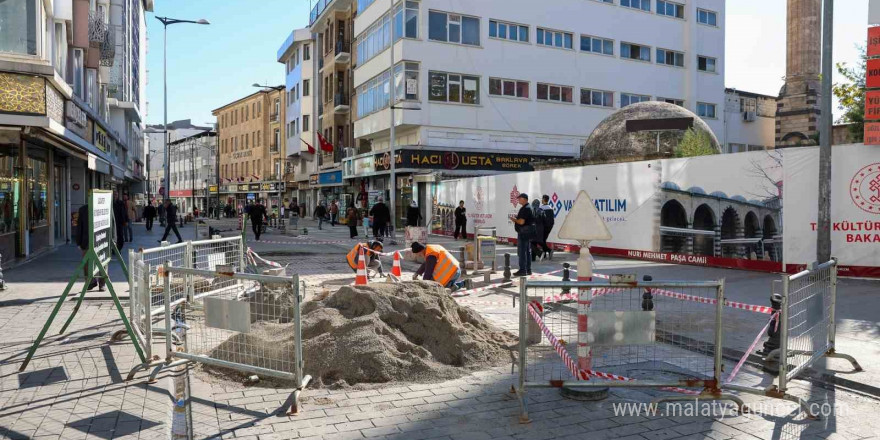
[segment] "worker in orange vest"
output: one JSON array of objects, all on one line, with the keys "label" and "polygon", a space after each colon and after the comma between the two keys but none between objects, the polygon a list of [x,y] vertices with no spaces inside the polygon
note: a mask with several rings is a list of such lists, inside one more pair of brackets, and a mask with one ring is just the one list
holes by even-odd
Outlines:
[{"label": "worker in orange vest", "polygon": [[[364,251],[367,256],[367,261],[366,266],[368,274],[371,270],[380,276],[384,276],[383,268],[379,256],[376,252],[383,252],[384,246],[382,242],[378,240],[375,240],[368,243],[357,243],[347,255],[346,259],[350,267],[353,271],[357,271],[357,267],[361,248],[364,248]],[[370,252],[371,250],[375,252]]]},{"label": "worker in orange vest", "polygon": [[423,258],[424,262],[413,276],[414,280],[421,276],[423,280],[430,281],[434,281],[445,287],[449,288],[453,291],[458,290],[464,283],[459,280],[461,273],[460,265],[457,259],[448,251],[443,247],[439,245],[425,245],[418,242],[413,242],[411,246],[411,250],[414,257],[418,256]]}]

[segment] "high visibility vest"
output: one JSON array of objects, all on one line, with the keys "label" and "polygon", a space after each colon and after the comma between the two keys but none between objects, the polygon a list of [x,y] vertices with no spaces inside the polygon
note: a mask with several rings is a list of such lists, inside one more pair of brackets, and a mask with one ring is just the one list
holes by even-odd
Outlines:
[{"label": "high visibility vest", "polygon": [[357,243],[347,255],[346,259],[351,269],[355,271],[357,270],[357,266],[359,255],[360,250],[362,246],[366,252],[368,248],[366,243]]},{"label": "high visibility vest", "polygon": [[453,279],[459,271],[460,267],[459,263],[456,258],[451,255],[446,249],[438,245],[427,245],[425,252],[426,259],[431,256],[437,257],[437,261],[434,267],[433,274],[433,280],[437,282],[443,286],[447,286]]}]

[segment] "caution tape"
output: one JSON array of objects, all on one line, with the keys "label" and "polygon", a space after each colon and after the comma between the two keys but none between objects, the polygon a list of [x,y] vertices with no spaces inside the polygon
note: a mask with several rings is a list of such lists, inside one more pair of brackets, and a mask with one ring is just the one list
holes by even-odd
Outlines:
[{"label": "caution tape", "polygon": [[[683,300],[708,304],[717,304],[717,299],[703,297],[676,292],[664,289],[652,288],[648,288],[651,294]],[[746,303],[724,300],[723,305],[728,307],[760,313],[767,314],[774,314],[772,307],[747,304]]]},{"label": "caution tape", "polygon": [[289,244],[298,245],[311,245],[334,244],[341,244],[352,243],[349,241],[293,241],[263,240],[259,240],[258,243],[271,244],[278,244],[291,245]]},{"label": "caution tape", "polygon": [[[578,293],[560,293],[562,294],[548,296],[544,298],[544,304],[553,303],[572,300],[575,301],[578,299]],[[592,293],[594,297],[601,296],[609,294],[621,292],[627,289],[622,288],[593,288]]]},{"label": "caution tape", "polygon": [[[772,314],[770,319],[765,326],[761,329],[752,343],[738,362],[728,377],[724,382],[724,384],[731,384],[749,356],[755,349],[758,344],[773,322],[778,316],[780,312],[776,312]],[[778,327],[778,320],[777,325]]]},{"label": "caution tape", "polygon": [[[543,321],[537,310],[539,309],[543,311],[543,307],[536,301],[533,301],[528,304],[528,310],[533,320],[537,323],[541,330],[569,370],[576,379],[585,380],[590,380],[590,376],[619,381],[635,381],[635,379],[609,373],[601,372],[589,369],[579,369],[562,343],[552,333]],[[676,387],[662,387],[661,390],[671,391],[684,394],[695,395],[701,394],[700,392]]]},{"label": "caution tape", "polygon": [[285,267],[280,264],[276,262],[265,259],[261,257],[249,247],[247,249],[247,256],[252,265],[256,266],[258,261],[272,267],[280,268]]}]

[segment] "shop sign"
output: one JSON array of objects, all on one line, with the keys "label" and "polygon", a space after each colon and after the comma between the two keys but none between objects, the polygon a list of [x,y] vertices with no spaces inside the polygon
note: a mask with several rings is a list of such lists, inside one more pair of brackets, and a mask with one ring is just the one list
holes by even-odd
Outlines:
[{"label": "shop sign", "polygon": [[253,150],[244,150],[240,151],[237,151],[232,154],[232,158],[235,159],[239,159],[247,157],[251,157],[253,154]]},{"label": "shop sign", "polygon": [[371,155],[372,156],[363,157],[356,159],[352,160],[353,167],[352,172],[353,175],[363,175],[367,174],[374,173],[376,169],[375,162],[376,162],[375,158]]},{"label": "shop sign", "polygon": [[95,130],[94,145],[102,151],[107,152],[109,139],[107,135],[106,131],[97,124],[95,124]]},{"label": "shop sign", "polygon": [[[396,152],[396,169],[436,169],[470,171],[534,171],[533,162],[553,159],[566,158],[566,156],[538,156],[517,154],[473,152],[458,152],[435,150],[411,150],[406,149]],[[390,170],[390,156],[388,152],[374,155],[376,169],[380,171]]]},{"label": "shop sign", "polygon": [[230,185],[223,185],[222,188],[223,192],[226,193],[232,193],[236,192],[237,186],[238,185],[232,184]]},{"label": "shop sign", "polygon": [[218,192],[218,186],[216,185],[210,185],[209,188],[209,192],[212,193],[217,194]]},{"label": "shop sign", "polygon": [[311,175],[310,176],[309,182],[311,185],[315,185],[318,184],[319,179],[319,175],[317,174],[313,174]]},{"label": "shop sign", "polygon": [[256,194],[252,193],[248,193],[247,195],[247,199],[250,200],[255,200],[256,198]]},{"label": "shop sign", "polygon": [[247,192],[249,188],[249,185],[247,184],[238,184],[237,187],[236,191],[239,192]]},{"label": "shop sign", "polygon": [[248,184],[248,191],[255,192],[257,192],[261,190],[261,186],[260,183],[252,183]]},{"label": "shop sign", "polygon": [[76,105],[74,101],[67,100],[65,104],[65,127],[81,137],[85,137],[85,133],[88,123],[86,112]]},{"label": "shop sign", "polygon": [[318,174],[318,183],[322,185],[342,184],[342,170],[336,171]]},{"label": "shop sign", "polygon": [[269,182],[267,183],[262,183],[261,186],[261,190],[264,191],[274,192],[279,191],[283,191],[284,189],[284,184],[280,182]]}]

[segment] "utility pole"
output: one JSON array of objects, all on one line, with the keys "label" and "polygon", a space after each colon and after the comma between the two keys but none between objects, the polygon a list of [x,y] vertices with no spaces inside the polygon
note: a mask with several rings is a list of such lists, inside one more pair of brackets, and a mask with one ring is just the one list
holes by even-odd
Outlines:
[{"label": "utility pole", "polygon": [[[396,162],[395,139],[395,105],[396,99],[395,57],[395,26],[394,7],[392,2],[391,11],[391,32],[390,55],[391,60],[390,101],[389,109],[390,113],[390,140],[389,144],[390,166],[390,180],[389,184],[390,190],[389,205],[391,221],[391,243],[396,245]],[[405,17],[405,2],[400,4],[403,9],[403,13]],[[405,81],[405,72],[402,71],[402,80]]]},{"label": "utility pole", "polygon": [[832,78],[833,6],[833,0],[823,0],[822,39],[822,63],[820,132],[819,165],[818,188],[817,248],[817,259],[819,263],[829,261],[831,257],[831,222],[830,215],[831,193],[832,159],[831,141],[832,137]]}]

